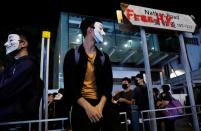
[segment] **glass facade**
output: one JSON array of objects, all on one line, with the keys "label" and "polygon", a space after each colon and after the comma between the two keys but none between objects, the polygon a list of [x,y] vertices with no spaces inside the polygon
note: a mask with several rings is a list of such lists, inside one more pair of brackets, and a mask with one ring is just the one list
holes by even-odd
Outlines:
[{"label": "glass facade", "polygon": [[[105,19],[100,19],[103,23],[104,27],[104,31],[106,32],[106,36],[104,37],[104,41],[102,45],[97,45],[99,49],[105,51],[110,57],[113,66],[128,67],[140,68],[144,68],[143,61],[144,61],[143,52],[141,46],[142,43],[139,31],[133,32],[132,33],[126,32],[122,32],[119,28],[117,21]],[[65,13],[61,13],[59,26],[58,29],[57,40],[54,55],[54,82],[54,88],[63,88],[63,61],[66,53],[68,49],[78,47],[82,42],[83,38],[79,28],[80,22],[87,16],[76,15],[78,14]],[[170,59],[172,53],[160,52],[160,42],[158,37],[156,34],[152,34],[146,33],[150,62],[150,66],[156,66],[164,60]]]}]

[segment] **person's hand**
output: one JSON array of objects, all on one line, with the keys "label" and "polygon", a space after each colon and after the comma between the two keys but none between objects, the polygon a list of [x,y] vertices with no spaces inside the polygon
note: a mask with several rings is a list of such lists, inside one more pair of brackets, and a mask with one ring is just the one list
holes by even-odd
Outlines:
[{"label": "person's hand", "polygon": [[118,102],[125,102],[127,100],[124,98],[119,98]]},{"label": "person's hand", "polygon": [[118,102],[119,101],[113,100],[112,103],[117,104]]},{"label": "person's hand", "polygon": [[100,121],[100,120],[102,117],[102,111],[100,107],[96,107],[89,105],[91,106],[87,106],[89,107],[85,109],[86,113],[88,117],[92,123],[96,123],[96,122]]},{"label": "person's hand", "polygon": [[161,108],[162,102],[163,101],[157,101],[156,106],[160,108]]},{"label": "person's hand", "polygon": [[113,102],[111,103],[117,104],[118,102],[118,100],[115,100],[113,97],[111,101]]},{"label": "person's hand", "polygon": [[169,101],[167,100],[162,100],[162,106],[165,107],[169,104]]},{"label": "person's hand", "polygon": [[102,113],[103,109],[103,106],[100,104],[96,105],[97,112],[98,111],[101,115],[101,117],[103,117]]}]

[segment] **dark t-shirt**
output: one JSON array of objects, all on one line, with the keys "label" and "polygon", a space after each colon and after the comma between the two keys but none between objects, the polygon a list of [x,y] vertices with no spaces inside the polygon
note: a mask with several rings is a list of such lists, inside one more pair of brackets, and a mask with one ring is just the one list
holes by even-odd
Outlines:
[{"label": "dark t-shirt", "polygon": [[126,98],[124,99],[131,100],[133,97],[133,91],[131,90],[127,91],[129,92],[121,91],[114,96],[113,99],[117,101],[119,98]]},{"label": "dark t-shirt", "polygon": [[138,108],[139,111],[144,110],[148,110],[149,108],[149,102],[147,88],[146,86],[139,86],[135,88],[133,92],[133,99],[135,100],[135,104],[139,107]]},{"label": "dark t-shirt", "polygon": [[[131,90],[127,91],[129,92],[122,91],[116,94],[113,98],[116,102],[117,101],[121,98],[124,98],[128,100],[132,100],[133,96],[133,91]],[[122,111],[126,111],[130,110],[130,105],[126,104],[128,103],[122,102],[117,102],[119,106],[119,110]]]}]

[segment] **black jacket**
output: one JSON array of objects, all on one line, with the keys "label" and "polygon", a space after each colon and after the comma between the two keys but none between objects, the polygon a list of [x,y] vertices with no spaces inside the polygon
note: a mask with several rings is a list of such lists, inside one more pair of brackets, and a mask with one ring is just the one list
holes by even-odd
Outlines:
[{"label": "black jacket", "polygon": [[40,67],[35,58],[30,56],[24,56],[14,61],[14,63],[7,67],[0,75],[0,122],[26,120],[37,119],[39,106],[39,102],[42,96],[43,85],[39,75],[40,73]]},{"label": "black jacket", "polygon": [[[76,103],[79,98],[82,97],[81,94],[81,89],[83,86],[87,65],[87,59],[88,61],[87,55],[85,52],[83,45],[81,45],[78,50],[80,56],[78,64],[76,64],[75,59],[75,53],[74,49],[69,50],[66,55],[64,61],[63,71],[64,75],[64,82],[65,96],[64,94],[66,106],[69,111],[70,106]],[[105,57],[105,60],[102,66],[101,61],[100,55],[103,55],[97,47],[96,46],[97,54],[94,63],[94,69],[96,80],[98,98],[100,99],[104,94],[107,98],[107,102],[111,100],[111,95],[113,83],[112,71],[111,66],[110,60],[108,55],[104,53]]]}]

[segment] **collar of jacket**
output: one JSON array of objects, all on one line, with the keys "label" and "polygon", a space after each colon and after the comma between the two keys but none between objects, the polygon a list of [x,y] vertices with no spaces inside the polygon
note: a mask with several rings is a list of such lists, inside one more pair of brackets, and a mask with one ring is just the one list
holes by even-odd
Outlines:
[{"label": "collar of jacket", "polygon": [[[78,53],[82,53],[80,54],[85,53],[86,55],[85,50],[83,44],[81,44],[78,48]],[[98,49],[96,45],[95,48],[97,52],[98,57],[99,55],[102,56],[103,55],[99,49]]]}]

